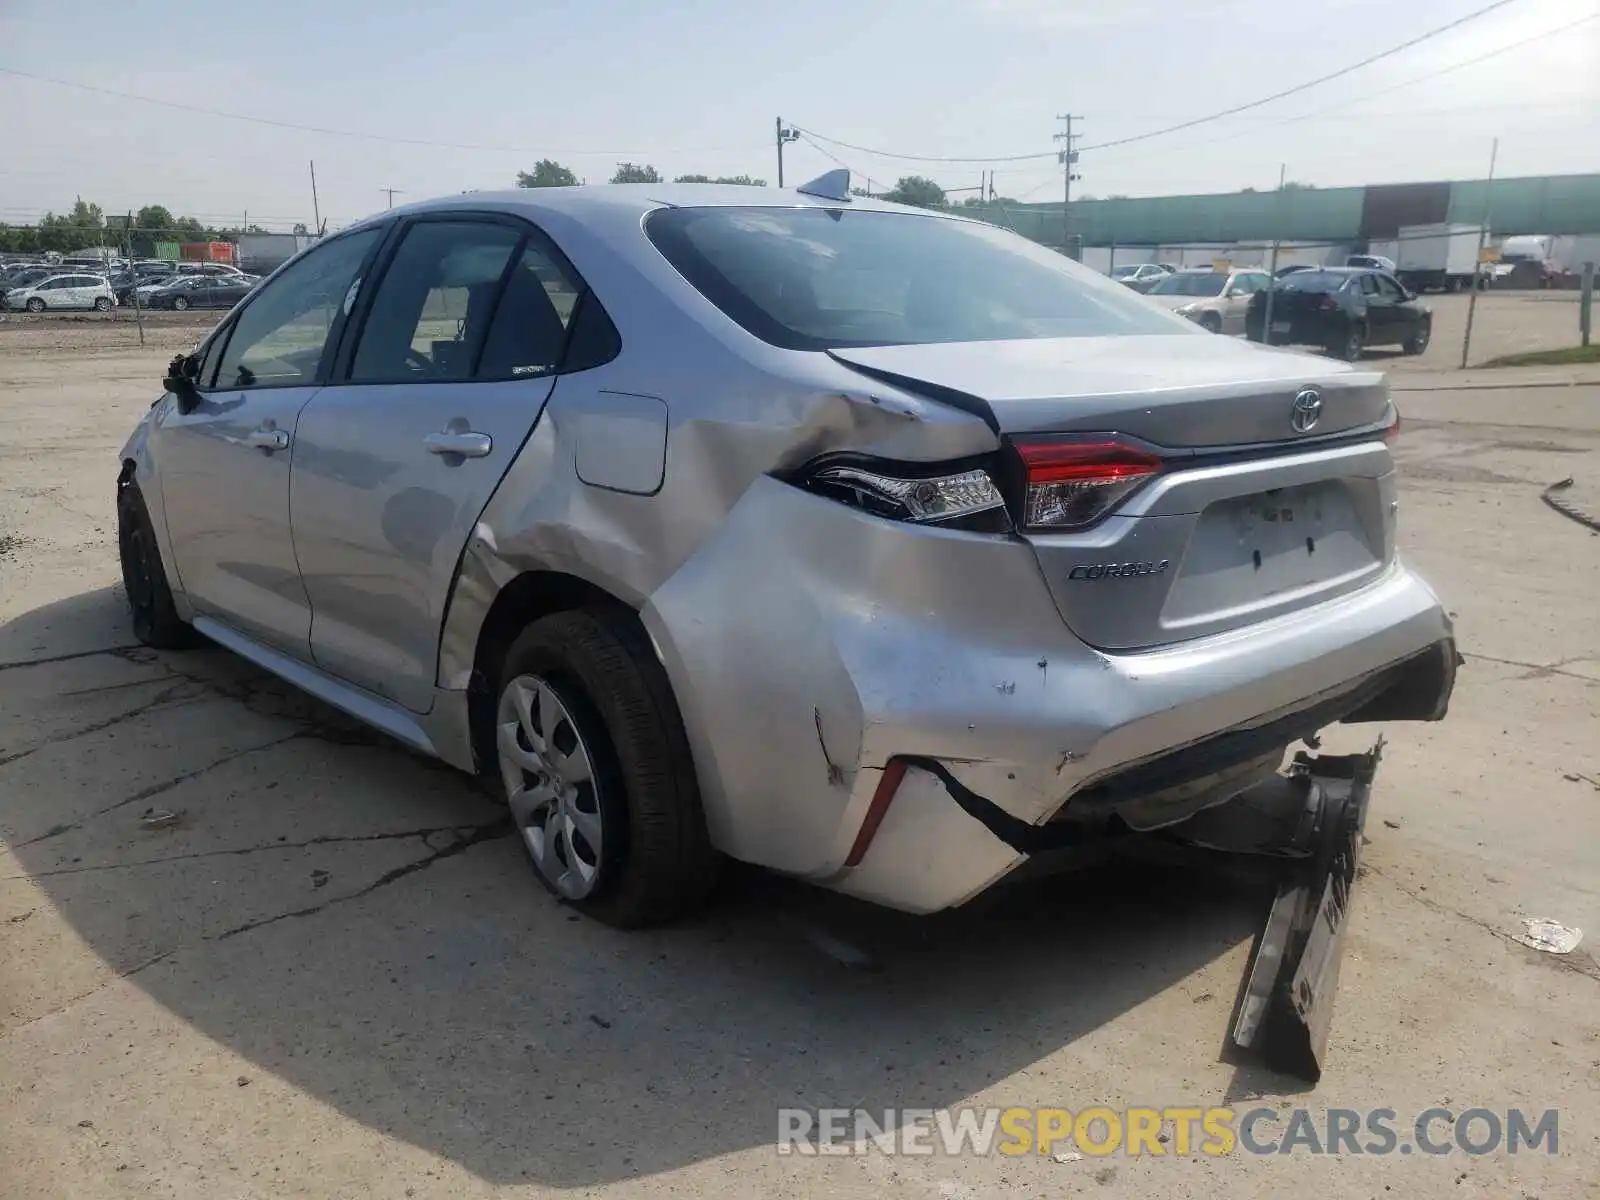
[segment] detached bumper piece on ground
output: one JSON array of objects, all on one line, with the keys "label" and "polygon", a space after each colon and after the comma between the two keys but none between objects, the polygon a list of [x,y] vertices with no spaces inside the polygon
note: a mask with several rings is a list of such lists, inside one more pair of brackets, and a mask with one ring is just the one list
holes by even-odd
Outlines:
[{"label": "detached bumper piece on ground", "polygon": [[[1356,879],[1370,793],[1382,749],[1381,739],[1369,753],[1343,756],[1297,754],[1287,775],[1275,775],[1226,803],[1209,809],[1165,831],[1183,843],[1205,849],[1281,860],[1282,872],[1234,1017],[1232,1039],[1239,1048],[1254,1054],[1271,1069],[1316,1083],[1322,1074],[1353,888]],[[1075,835],[1068,827],[1033,827],[1008,816],[995,804],[965,787],[937,760],[909,757],[904,764],[931,772],[963,810],[1020,853],[1038,854],[1072,845]]]},{"label": "detached bumper piece on ground", "polygon": [[1171,831],[1182,838],[1214,849],[1282,858],[1283,872],[1263,930],[1256,942],[1244,990],[1235,1013],[1232,1038],[1237,1047],[1255,1054],[1268,1068],[1316,1082],[1322,1075],[1354,883],[1356,879],[1371,788],[1383,747],[1381,741],[1368,753],[1356,755],[1297,755],[1287,778],[1278,777],[1244,794],[1238,800],[1202,814]]}]

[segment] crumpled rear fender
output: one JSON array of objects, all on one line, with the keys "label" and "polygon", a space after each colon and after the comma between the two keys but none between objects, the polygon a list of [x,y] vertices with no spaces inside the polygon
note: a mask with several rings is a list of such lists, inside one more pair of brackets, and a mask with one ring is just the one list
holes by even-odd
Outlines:
[{"label": "crumpled rear fender", "polygon": [[[1010,540],[887,522],[768,478],[751,486],[719,531],[649,598],[641,613],[674,686],[696,756],[707,817],[718,847],[738,858],[804,876],[827,876],[843,865],[879,773],[892,754],[924,754],[950,761],[974,788],[1000,786],[1011,813],[1030,823],[1049,815],[1069,788],[1056,773],[1059,750],[1094,734],[1065,720],[1057,706],[1036,704],[1041,686],[1057,687],[1067,669],[1100,674],[1099,657],[1076,642],[1059,620],[1029,547]],[[986,839],[979,826],[962,816],[962,831]]]}]

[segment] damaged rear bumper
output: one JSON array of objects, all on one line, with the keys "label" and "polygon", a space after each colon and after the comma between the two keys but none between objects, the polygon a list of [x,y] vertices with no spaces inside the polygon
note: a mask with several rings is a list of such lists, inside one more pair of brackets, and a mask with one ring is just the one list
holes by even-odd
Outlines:
[{"label": "damaged rear bumper", "polygon": [[[649,599],[641,614],[673,683],[694,751],[713,840],[728,854],[899,908],[927,912],[961,903],[1001,878],[1031,854],[1029,838],[1067,837],[1050,820],[1068,805],[1091,804],[1119,790],[1157,788],[1201,764],[1282,745],[1338,719],[1435,719],[1443,715],[1456,664],[1450,623],[1429,588],[1398,563],[1358,592],[1242,629],[1142,653],[1108,654],[1085,647],[1062,622],[1030,548],[1011,540],[885,522],[768,479],[752,485],[717,533]],[[991,806],[987,822],[953,799],[942,775]]]}]

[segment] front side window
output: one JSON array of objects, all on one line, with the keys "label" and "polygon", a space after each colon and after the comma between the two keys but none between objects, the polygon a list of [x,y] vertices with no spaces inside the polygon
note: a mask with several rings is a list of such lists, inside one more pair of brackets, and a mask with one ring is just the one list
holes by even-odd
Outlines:
[{"label": "front side window", "polygon": [[350,374],[352,382],[458,381],[472,378],[478,352],[483,343],[506,269],[521,240],[520,230],[506,225],[482,222],[423,222],[410,227],[378,285],[361,333]]},{"label": "front side window", "polygon": [[1397,282],[1386,276],[1377,276],[1376,280],[1381,293],[1387,298],[1398,301],[1403,298],[1403,292]]},{"label": "front side window", "polygon": [[221,358],[215,386],[222,389],[298,385],[313,382],[336,319],[350,310],[364,261],[384,232],[380,229],[368,229],[324,243],[292,264],[261,290],[238,317]]},{"label": "front side window", "polygon": [[1108,335],[1202,333],[1191,325],[1160,312],[1114,281],[1017,235],[981,223],[905,213],[811,207],[682,207],[656,210],[646,220],[646,232],[655,247],[699,292],[747,331],[769,343],[789,349],[823,350],[835,347]]},{"label": "front side window", "polygon": [[1377,295],[1379,291],[1377,280],[1375,276],[1368,274],[1360,277],[1360,287],[1362,292],[1369,296]]}]

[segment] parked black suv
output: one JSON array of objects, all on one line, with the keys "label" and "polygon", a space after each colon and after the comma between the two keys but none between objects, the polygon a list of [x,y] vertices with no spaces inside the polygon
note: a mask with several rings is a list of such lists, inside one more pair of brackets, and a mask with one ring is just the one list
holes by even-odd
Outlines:
[{"label": "parked black suv", "polygon": [[[1374,345],[1398,345],[1408,354],[1422,354],[1431,336],[1431,311],[1387,272],[1355,268],[1322,268],[1298,271],[1279,277],[1272,286],[1272,345],[1303,344],[1321,346],[1330,354],[1354,362],[1366,347]],[[1263,341],[1268,292],[1256,292],[1246,316],[1246,334],[1253,341]]]}]

